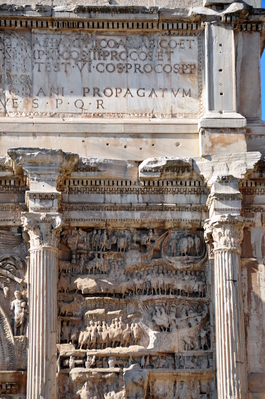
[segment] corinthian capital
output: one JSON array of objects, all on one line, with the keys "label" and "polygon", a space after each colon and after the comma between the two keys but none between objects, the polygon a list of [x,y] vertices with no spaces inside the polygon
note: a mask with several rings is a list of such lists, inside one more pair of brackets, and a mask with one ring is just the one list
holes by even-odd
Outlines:
[{"label": "corinthian capital", "polygon": [[30,240],[30,249],[38,249],[42,247],[48,247],[57,248],[58,246],[61,228],[62,226],[62,219],[61,214],[57,213],[52,214],[40,213],[24,213],[22,216],[22,223],[24,230],[29,234]]},{"label": "corinthian capital", "polygon": [[241,252],[241,244],[243,237],[243,218],[239,216],[227,215],[221,215],[221,216],[207,220],[204,227],[205,231],[205,241],[211,246],[213,251],[224,250],[232,251]]}]

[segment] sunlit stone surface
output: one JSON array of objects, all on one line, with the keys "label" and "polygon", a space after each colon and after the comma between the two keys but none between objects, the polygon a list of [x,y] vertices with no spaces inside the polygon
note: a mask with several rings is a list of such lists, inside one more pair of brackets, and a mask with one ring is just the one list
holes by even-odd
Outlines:
[{"label": "sunlit stone surface", "polygon": [[6,399],[262,399],[265,394],[265,278],[264,267],[265,165],[265,124],[261,120],[260,78],[259,61],[265,42],[264,26],[265,14],[258,1],[237,2],[225,1],[134,1],[60,2],[24,3],[20,1],[0,5],[0,204],[0,397]]}]

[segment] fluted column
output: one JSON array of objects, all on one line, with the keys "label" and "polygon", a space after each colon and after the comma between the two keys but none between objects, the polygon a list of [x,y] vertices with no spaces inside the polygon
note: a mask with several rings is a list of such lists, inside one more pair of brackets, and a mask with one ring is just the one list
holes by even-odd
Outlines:
[{"label": "fluted column", "polygon": [[246,380],[245,347],[244,326],[243,309],[241,287],[241,276],[240,263],[241,243],[243,236],[243,222],[241,216],[221,215],[208,221],[205,226],[205,237],[207,242],[212,244],[212,250],[214,253],[214,273],[215,279],[214,283],[215,303],[216,344],[217,377],[218,395],[218,399],[241,399],[246,398]]},{"label": "fluted column", "polygon": [[67,153],[57,149],[31,148],[13,148],[8,150],[8,154],[13,163],[14,174],[22,174],[26,181],[29,188],[25,196],[28,212],[22,216],[22,226],[29,236],[30,246],[30,260],[28,276],[29,308],[29,342],[27,376],[27,399],[56,399],[56,370],[57,350],[56,346],[57,332],[57,281],[58,277],[57,268],[57,259],[59,236],[61,225],[61,216],[58,212],[61,197],[60,186],[76,165],[79,159],[77,154]]},{"label": "fluted column", "polygon": [[27,375],[27,399],[56,399],[56,367],[57,351],[56,347],[57,315],[57,263],[58,242],[61,223],[61,219],[59,214],[36,214],[28,213],[23,216],[22,220],[24,228],[28,233],[30,238],[30,259],[29,282],[29,345]]}]

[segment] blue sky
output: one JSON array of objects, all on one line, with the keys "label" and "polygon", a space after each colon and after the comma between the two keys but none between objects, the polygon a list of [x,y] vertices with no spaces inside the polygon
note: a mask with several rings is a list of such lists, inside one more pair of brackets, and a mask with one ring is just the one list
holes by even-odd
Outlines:
[{"label": "blue sky", "polygon": [[[262,109],[262,119],[265,120],[265,49],[261,58],[261,62],[260,66],[261,70],[261,91]],[[265,8],[265,0],[261,0],[261,7],[264,8]]]}]

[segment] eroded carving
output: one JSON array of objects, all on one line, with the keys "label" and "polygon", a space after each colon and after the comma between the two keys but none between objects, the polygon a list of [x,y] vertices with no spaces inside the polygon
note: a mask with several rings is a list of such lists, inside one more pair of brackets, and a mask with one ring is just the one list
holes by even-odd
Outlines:
[{"label": "eroded carving", "polygon": [[[58,297],[58,320],[60,345],[58,345],[58,373],[69,372],[73,378],[77,378],[80,383],[71,388],[79,397],[91,397],[96,388],[91,386],[91,371],[98,381],[109,373],[123,372],[123,388],[111,388],[113,393],[119,397],[152,397],[149,384],[149,370],[159,372],[166,370],[171,373],[192,370],[199,372],[211,370],[212,364],[211,339],[211,328],[209,314],[207,282],[206,253],[202,232],[173,230],[163,231],[152,229],[111,230],[99,228],[88,230],[77,228],[70,230],[64,230],[61,235],[60,251],[65,255],[59,262]],[[188,396],[190,387],[179,386],[176,391]],[[129,371],[134,376],[126,382],[126,375]],[[199,393],[194,396],[199,399]]]},{"label": "eroded carving", "polygon": [[222,215],[215,220],[211,221],[207,221],[205,225],[205,236],[210,245],[212,245],[214,250],[226,250],[239,252],[241,243],[243,238],[243,219],[238,216],[226,215]]},{"label": "eroded carving", "polygon": [[61,222],[61,215],[57,214],[51,215],[44,213],[25,213],[22,217],[22,222],[24,229],[29,235],[31,241],[30,246],[31,250],[36,248],[45,247],[52,247],[56,248],[58,244],[60,236]]},{"label": "eroded carving", "polygon": [[27,304],[20,291],[18,291],[18,290],[14,292],[14,296],[15,298],[11,303],[11,310],[13,311],[14,315],[14,336],[20,335],[24,335],[25,326],[26,322],[27,314]]},{"label": "eroded carving", "polygon": [[[26,310],[27,296],[26,265],[24,259],[26,255],[26,247],[22,239],[22,235],[20,231],[0,230],[0,248],[1,252],[0,261],[0,298],[1,302],[0,313],[0,371],[7,371],[26,370],[26,345],[20,345],[16,339],[21,339],[25,344],[26,321]],[[7,377],[6,384],[1,385],[0,390],[3,394],[12,395],[19,392],[20,384],[14,384],[12,379],[9,381]]]}]

